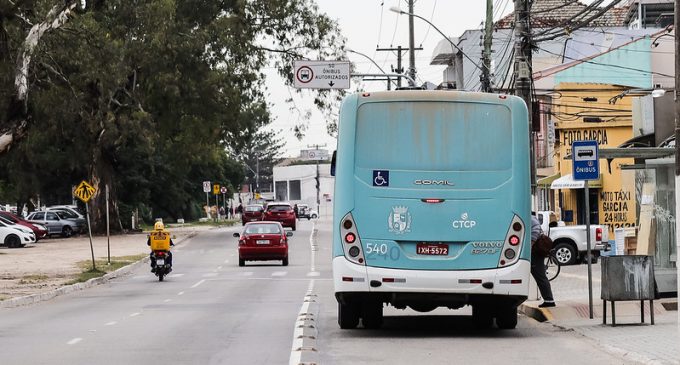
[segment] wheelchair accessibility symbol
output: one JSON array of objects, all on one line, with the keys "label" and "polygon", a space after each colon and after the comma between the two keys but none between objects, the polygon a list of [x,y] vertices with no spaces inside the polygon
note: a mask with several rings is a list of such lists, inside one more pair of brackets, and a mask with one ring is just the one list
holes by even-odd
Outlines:
[{"label": "wheelchair accessibility symbol", "polygon": [[385,170],[373,170],[373,186],[386,187],[390,186],[389,185],[389,171]]}]

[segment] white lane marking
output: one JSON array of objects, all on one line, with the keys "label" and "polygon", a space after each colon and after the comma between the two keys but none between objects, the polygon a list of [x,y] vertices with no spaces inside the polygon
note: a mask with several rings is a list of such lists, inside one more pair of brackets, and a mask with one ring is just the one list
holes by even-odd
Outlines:
[{"label": "white lane marking", "polygon": [[227,258],[224,262],[225,264],[229,263],[229,261]]},{"label": "white lane marking", "polygon": [[175,274],[172,274],[167,277],[174,277],[172,278],[180,277],[186,275],[183,273],[179,273]]},{"label": "white lane marking", "polygon": [[274,272],[270,275],[276,277],[281,277],[286,275],[289,273],[286,271],[276,271],[278,272]]},{"label": "white lane marking", "polygon": [[180,296],[184,294],[184,291],[180,292],[176,295]]},{"label": "white lane marking", "polygon": [[310,251],[310,271],[314,272],[315,270],[316,272],[315,260],[316,256],[315,253],[317,250],[316,240],[315,237],[317,232],[316,223],[317,222],[313,222],[313,226],[309,237]]},{"label": "white lane marking", "polygon": [[165,299],[164,302],[166,302],[166,303],[171,301],[171,299]]},{"label": "white lane marking", "polygon": [[130,317],[134,317],[139,315],[142,313],[136,312],[131,314],[130,313]]},{"label": "white lane marking", "polygon": [[235,254],[230,254],[230,258],[231,257],[235,256]]},{"label": "white lane marking", "polygon": [[219,266],[218,265],[217,270],[221,270],[223,267],[224,266]]},{"label": "white lane marking", "polygon": [[82,338],[74,338],[66,343],[69,345],[73,345],[76,344],[81,341],[82,341]]},{"label": "white lane marking", "polygon": [[191,287],[191,288],[195,288],[204,283],[205,281],[205,279],[203,279],[201,280],[192,286]]},{"label": "white lane marking", "polygon": [[207,274],[203,274],[202,277],[214,277],[218,276],[218,273],[205,273]]},{"label": "white lane marking", "polygon": [[243,272],[241,273],[237,274],[240,276],[251,276],[255,273],[251,272]]},{"label": "white lane marking", "polygon": [[294,326],[293,340],[291,350],[291,354],[289,360],[289,365],[296,365],[300,363],[301,359],[301,353],[300,348],[302,348],[304,344],[304,336],[303,338],[304,331],[305,319],[309,313],[309,307],[311,302],[314,289],[314,278],[310,282],[310,283],[302,305],[298,315],[298,318]]},{"label": "white lane marking", "polygon": [[111,326],[117,324],[117,323],[116,321],[112,321],[105,324],[107,326]]},{"label": "white lane marking", "polygon": [[316,271],[312,271],[312,272],[307,273],[307,276],[312,277],[320,276],[320,272]]},{"label": "white lane marking", "polygon": [[139,280],[147,278],[147,276],[145,275],[141,276],[135,276],[131,279],[138,280]]}]

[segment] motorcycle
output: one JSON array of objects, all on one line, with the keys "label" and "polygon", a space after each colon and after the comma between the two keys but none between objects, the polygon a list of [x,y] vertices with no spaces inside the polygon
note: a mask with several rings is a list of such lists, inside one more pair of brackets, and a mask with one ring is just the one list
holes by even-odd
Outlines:
[{"label": "motorcycle", "polygon": [[164,277],[172,271],[171,264],[169,261],[169,253],[166,251],[153,251],[154,256],[156,264],[154,268],[154,274],[158,277],[159,281],[163,281]]}]

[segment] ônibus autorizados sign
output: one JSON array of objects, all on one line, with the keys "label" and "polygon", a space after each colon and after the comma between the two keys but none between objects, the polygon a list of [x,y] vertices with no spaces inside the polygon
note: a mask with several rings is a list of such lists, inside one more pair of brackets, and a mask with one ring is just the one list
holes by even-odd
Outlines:
[{"label": "\u00f4nibus autorizados sign", "polygon": [[350,89],[350,63],[347,61],[316,61],[296,60],[294,63],[294,86],[298,88],[323,89]]}]

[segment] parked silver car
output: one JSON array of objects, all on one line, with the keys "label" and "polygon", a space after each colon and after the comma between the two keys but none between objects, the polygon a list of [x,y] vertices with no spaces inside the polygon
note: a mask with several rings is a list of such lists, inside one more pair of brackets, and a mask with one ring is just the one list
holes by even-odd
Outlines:
[{"label": "parked silver car", "polygon": [[48,235],[58,234],[64,237],[69,237],[75,233],[83,231],[84,225],[73,219],[69,219],[64,212],[54,211],[38,211],[29,214],[27,218],[28,221],[38,223],[47,227]]}]

